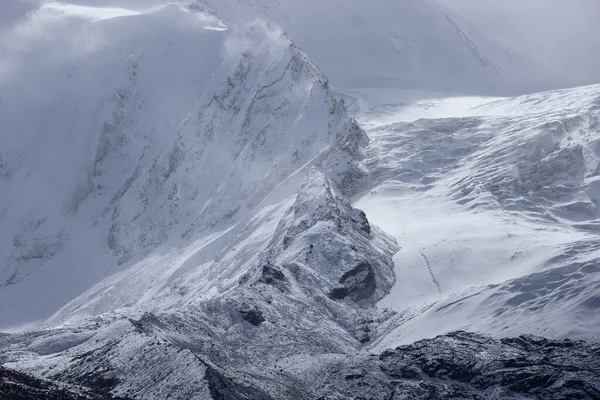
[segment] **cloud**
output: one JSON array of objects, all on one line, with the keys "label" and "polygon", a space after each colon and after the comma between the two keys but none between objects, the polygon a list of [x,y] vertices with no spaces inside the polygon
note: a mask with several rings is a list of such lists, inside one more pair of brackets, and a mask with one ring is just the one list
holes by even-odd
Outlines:
[{"label": "cloud", "polygon": [[10,26],[19,21],[25,19],[28,13],[37,8],[39,4],[37,0],[8,0],[0,2],[0,29]]},{"label": "cloud", "polygon": [[81,56],[90,53],[102,43],[102,36],[85,29],[81,19],[73,16],[67,16],[63,10],[41,6],[30,9],[25,15],[20,14],[11,21],[0,34],[0,48],[3,52],[0,56],[0,64],[3,64],[7,71],[11,66],[13,70],[26,67],[26,64],[39,63],[50,66],[59,63],[65,59]]},{"label": "cloud", "polygon": [[280,28],[261,20],[254,21],[256,22],[240,25],[234,28],[232,33],[227,39],[224,44],[224,52],[225,58],[229,60],[238,59],[245,53],[257,53],[262,48],[268,47],[274,50],[269,54],[278,54],[281,49],[290,44],[289,40],[285,36]]}]

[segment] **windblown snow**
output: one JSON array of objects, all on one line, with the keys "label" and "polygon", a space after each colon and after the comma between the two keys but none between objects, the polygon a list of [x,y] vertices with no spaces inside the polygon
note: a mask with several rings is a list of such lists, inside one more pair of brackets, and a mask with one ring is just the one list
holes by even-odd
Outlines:
[{"label": "windblown snow", "polygon": [[487,35],[434,0],[330,2],[289,0],[103,1],[17,1],[0,20],[0,327],[11,334],[0,334],[0,365],[46,378],[87,386],[98,393],[137,398],[218,398],[300,398],[325,391],[306,392],[316,371],[343,364],[349,355],[358,357],[460,329],[498,337],[526,334],[597,341],[600,330],[600,224],[600,85],[574,87],[585,80],[561,72],[545,61]]}]

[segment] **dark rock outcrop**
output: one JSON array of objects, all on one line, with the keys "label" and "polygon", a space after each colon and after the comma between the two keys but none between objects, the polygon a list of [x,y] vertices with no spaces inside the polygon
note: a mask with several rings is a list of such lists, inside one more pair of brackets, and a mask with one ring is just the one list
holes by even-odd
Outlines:
[{"label": "dark rock outcrop", "polygon": [[242,318],[255,326],[259,325],[265,321],[264,315],[263,315],[262,311],[255,307],[254,307],[246,309],[240,310],[240,314],[244,317]]},{"label": "dark rock outcrop", "polygon": [[466,332],[456,332],[383,352],[377,357],[361,358],[327,379],[326,388],[317,392],[328,399],[334,393],[353,399],[453,399],[457,398],[478,400],[499,399],[600,399],[600,345],[566,340],[556,341],[528,335],[515,338],[498,340]]},{"label": "dark rock outcrop", "polygon": [[206,371],[205,378],[208,383],[211,396],[215,400],[274,400],[269,395],[257,389],[234,382],[233,380],[229,378],[212,366],[205,363],[207,369]]},{"label": "dark rock outcrop", "polygon": [[369,298],[374,292],[376,288],[375,275],[374,270],[368,262],[364,261],[343,274],[339,281],[342,286],[335,288],[330,292],[329,296],[331,299],[338,300],[344,299],[347,297],[356,302]]},{"label": "dark rock outcrop", "polygon": [[97,394],[83,388],[65,384],[65,383],[39,379],[23,373],[0,367],[0,399],[5,400],[101,400],[117,400],[117,398]]},{"label": "dark rock outcrop", "polygon": [[369,298],[374,292],[376,288],[375,275],[373,268],[367,261],[362,261],[353,268],[343,274],[339,281],[347,291],[347,295],[354,301],[358,301]]},{"label": "dark rock outcrop", "polygon": [[277,268],[274,267],[269,265],[263,265],[262,272],[262,281],[268,284],[271,284],[276,281],[283,281],[285,280],[285,276],[282,271]]}]

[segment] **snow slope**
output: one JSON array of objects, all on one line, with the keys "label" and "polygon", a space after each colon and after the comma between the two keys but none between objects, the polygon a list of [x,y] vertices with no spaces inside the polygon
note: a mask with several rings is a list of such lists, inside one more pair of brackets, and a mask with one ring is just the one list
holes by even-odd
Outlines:
[{"label": "snow slope", "polygon": [[[598,287],[598,168],[600,161],[597,145],[600,113],[600,87],[591,86],[531,95],[510,99],[467,98],[418,101],[407,107],[402,101],[395,107],[388,103],[365,110],[362,117],[372,123],[368,133],[371,139],[365,163],[370,171],[370,190],[356,201],[357,206],[364,210],[372,221],[395,236],[402,248],[395,256],[397,284],[381,305],[401,310],[396,320],[383,329],[392,329],[381,337],[380,349],[458,329],[463,329],[501,336],[528,333],[597,340],[598,320],[593,316],[597,309]],[[375,103],[372,99],[362,100],[363,104]],[[414,119],[419,114],[427,118]]]},{"label": "snow slope", "polygon": [[[149,167],[176,133],[178,124],[187,116],[213,74],[222,63],[220,55],[226,36],[220,31],[221,23],[172,5],[142,15],[122,9],[97,9],[49,3],[3,37],[1,94],[2,103],[0,124],[4,133],[1,138],[2,192],[10,195],[1,197],[2,225],[1,253],[3,262],[2,281],[2,324],[34,320],[43,316],[100,278],[115,272],[116,264],[111,256],[105,233],[95,228],[110,210],[109,203],[122,186],[133,183],[131,178],[139,160]],[[51,39],[44,34],[48,28],[58,33]],[[107,162],[112,166],[107,174],[102,164]],[[61,51],[44,51],[51,44]],[[178,62],[184,56],[190,63]],[[189,51],[195,47],[202,51]]]},{"label": "snow slope", "polygon": [[[371,3],[303,2],[287,0],[155,2],[79,1],[68,3],[44,2],[28,15],[16,11],[0,38],[0,328],[40,321],[36,326],[0,335],[0,364],[38,377],[87,386],[96,392],[134,398],[212,398],[310,399],[335,393],[365,375],[362,365],[381,375],[371,355],[391,356],[385,349],[461,328],[500,337],[531,332],[559,338],[598,340],[598,202],[600,87],[591,86],[510,97],[485,97],[573,83],[539,63],[480,34],[431,0]],[[483,343],[502,353],[506,343],[459,333],[430,343],[456,342],[474,349]],[[334,90],[311,56],[343,87]]]},{"label": "snow slope", "polygon": [[[0,137],[1,192],[7,194],[0,199],[2,273],[0,295],[2,326],[44,318],[96,282],[153,253],[160,256],[190,245],[194,239],[210,240],[210,236],[232,227],[265,199],[266,195],[326,149],[349,120],[340,102],[331,95],[326,78],[287,37],[260,24],[230,29],[221,19],[197,6],[168,5],[145,12],[115,8],[96,8],[47,3],[3,40],[1,130],[8,133]],[[62,52],[43,51],[48,44],[44,29],[56,29]],[[290,189],[280,188],[291,196],[302,177]]]}]

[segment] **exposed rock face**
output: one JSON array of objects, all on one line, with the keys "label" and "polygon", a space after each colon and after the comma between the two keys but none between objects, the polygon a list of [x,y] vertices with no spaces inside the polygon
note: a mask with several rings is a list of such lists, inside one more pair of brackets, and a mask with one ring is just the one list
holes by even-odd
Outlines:
[{"label": "exposed rock face", "polygon": [[256,326],[260,325],[261,323],[265,321],[265,318],[263,314],[258,308],[254,307],[251,307],[253,308],[244,309],[240,311],[244,319],[253,325]]},{"label": "exposed rock face", "polygon": [[283,272],[279,268],[275,267],[265,264],[262,268],[262,272],[261,281],[267,284],[276,284],[279,282],[285,282],[285,276]]},{"label": "exposed rock face", "polygon": [[353,207],[347,199],[338,193],[333,184],[321,170],[314,168],[308,175],[298,193],[295,203],[281,221],[264,257],[270,260],[275,258],[282,265],[303,264],[324,280],[325,285],[332,287],[328,297],[339,300],[349,298],[356,302],[367,300],[374,302],[387,293],[394,281],[391,256],[399,249],[396,241],[378,228],[371,228],[364,212]]},{"label": "exposed rock face", "polygon": [[257,389],[237,383],[226,377],[215,368],[211,366],[207,365],[207,369],[205,378],[208,383],[209,388],[212,399],[217,400],[274,400],[269,395]]},{"label": "exposed rock face", "polygon": [[343,274],[343,275],[338,282],[344,286],[332,290],[330,297],[337,299],[341,299],[349,297],[354,301],[359,301],[369,298],[374,292],[376,287],[374,270],[368,262],[362,261],[355,267]]},{"label": "exposed rock face", "polygon": [[376,357],[363,357],[340,368],[326,379],[320,392],[323,399],[467,399],[600,399],[600,346],[571,341],[555,341],[533,336],[523,336],[516,338],[497,340],[467,332],[457,332],[386,351]]},{"label": "exposed rock face", "polygon": [[[283,360],[264,370],[251,373],[241,365],[217,365],[205,360],[208,354],[194,354],[190,360],[197,365],[198,381],[189,383],[203,389],[188,392],[189,398],[224,400],[318,399],[323,400],[451,399],[486,400],[515,399],[600,399],[600,345],[574,341],[555,341],[533,336],[525,336],[499,340],[467,332],[456,332],[382,352],[378,355],[362,353],[353,355],[315,354],[313,360],[297,361],[295,367]],[[27,375],[0,368],[0,398],[9,400],[48,399],[85,400],[114,398],[106,395],[102,397],[90,391],[60,383],[38,379]],[[137,372],[158,378],[159,370],[186,367],[184,356],[179,364],[163,363],[139,364]],[[175,350],[174,345],[149,342],[145,345],[154,348],[145,357],[148,362],[153,359],[157,346],[162,346],[165,354],[192,354],[186,349]],[[147,395],[134,394],[133,398],[145,399],[164,398],[148,387]],[[90,384],[83,376],[67,378],[71,381]],[[104,368],[109,365],[91,359],[86,363]],[[174,386],[163,394],[173,393],[176,397],[181,390]]]},{"label": "exposed rock face", "polygon": [[[99,395],[81,387],[77,387],[58,382],[40,379],[15,371],[0,367],[0,398],[3,400],[100,400],[117,400],[117,398]],[[123,397],[119,399],[125,400]]]},{"label": "exposed rock face", "polygon": [[[72,327],[0,337],[0,362],[9,366],[30,369],[58,380],[86,385],[99,392],[142,399],[164,398],[167,394],[180,398],[199,399],[253,399],[258,398],[303,399],[313,390],[297,379],[276,365],[283,360],[303,354],[353,354],[371,340],[368,321],[384,317],[372,305],[387,293],[394,282],[392,255],[399,249],[396,241],[376,227],[370,226],[363,212],[351,206],[319,167],[311,167],[293,200],[285,203],[288,211],[283,211],[268,240],[258,231],[263,241],[255,258],[246,255],[257,252],[256,240],[241,241],[236,250],[214,261],[214,268],[221,271],[231,268],[234,283],[218,295],[201,297],[194,291],[166,291],[156,303],[175,306],[158,308],[150,313],[145,307],[125,312],[108,313]],[[345,296],[331,298],[330,291],[342,287]],[[197,278],[191,275],[190,285],[197,285]],[[73,344],[56,347],[56,342]]]}]

